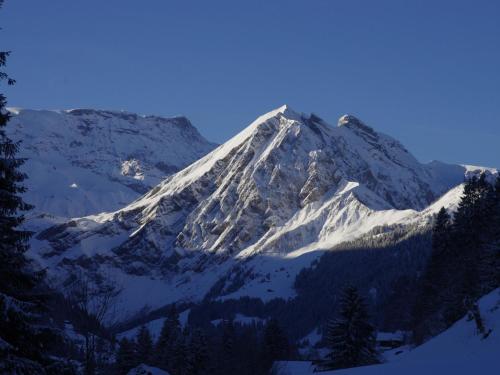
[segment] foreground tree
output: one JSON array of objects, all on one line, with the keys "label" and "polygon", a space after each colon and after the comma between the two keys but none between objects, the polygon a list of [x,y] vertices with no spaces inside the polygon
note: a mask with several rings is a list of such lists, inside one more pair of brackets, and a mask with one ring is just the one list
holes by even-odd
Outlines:
[{"label": "foreground tree", "polygon": [[415,343],[419,344],[442,331],[466,314],[475,321],[478,332],[485,337],[489,332],[482,319],[477,300],[482,296],[500,285],[500,232],[498,224],[500,217],[500,178],[493,187],[492,178],[484,173],[477,177],[472,177],[465,184],[462,196],[452,222],[445,210],[441,209],[436,218],[433,229],[432,253],[426,268],[420,287],[421,291],[415,305],[413,330]]},{"label": "foreground tree", "polygon": [[453,251],[450,244],[450,232],[452,227],[451,218],[446,209],[442,207],[435,218],[432,231],[432,251],[419,290],[413,313],[413,335],[415,343],[420,344],[432,331],[437,329],[442,330],[446,328],[443,322],[438,326],[435,325],[440,321],[434,317],[440,312],[435,308],[445,299],[446,291],[444,287],[453,276],[454,268],[454,262],[450,262],[450,258],[454,258]]},{"label": "foreground tree", "polygon": [[[19,170],[25,160],[17,157],[19,149],[19,143],[13,142],[6,134],[5,130],[11,116],[6,110],[6,97],[0,93],[0,373],[17,374],[46,374],[44,367],[50,363],[47,356],[44,352],[50,342],[56,340],[52,336],[54,332],[50,328],[44,321],[43,307],[46,289],[42,287],[43,273],[34,272],[24,253],[28,250],[28,243],[31,233],[21,228],[24,219],[22,212],[31,209],[30,205],[24,202],[21,195],[25,190],[22,183],[27,176]],[[4,72],[0,71],[0,82],[5,82],[10,86],[16,82]],[[0,52],[0,69],[5,65],[10,52]],[[4,1],[0,0],[0,8]]]},{"label": "foreground tree", "polygon": [[326,335],[326,343],[331,351],[328,356],[328,360],[325,367],[332,369],[347,368],[379,363],[378,355],[375,344],[375,340],[374,329],[370,323],[366,305],[354,287],[347,287],[343,292],[340,304],[340,314],[339,318],[331,321],[328,325]]}]

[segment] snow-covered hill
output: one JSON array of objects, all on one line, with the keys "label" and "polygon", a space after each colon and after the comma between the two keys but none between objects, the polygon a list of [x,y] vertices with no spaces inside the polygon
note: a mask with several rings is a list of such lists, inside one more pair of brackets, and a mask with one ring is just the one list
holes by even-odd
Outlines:
[{"label": "snow-covered hill", "polygon": [[130,309],[137,310],[145,305],[158,306],[177,300],[199,300],[209,293],[212,298],[235,298],[243,295],[254,296],[267,300],[276,297],[292,297],[294,276],[326,250],[339,243],[365,234],[375,226],[425,221],[443,205],[452,206],[458,201],[464,176],[480,169],[440,163],[421,164],[396,140],[369,127],[353,116],[343,116],[334,128],[315,115],[303,115],[284,106],[260,117],[240,133],[201,159],[166,179],[146,194],[121,210],[72,220],[42,231],[33,242],[33,256],[50,269],[53,276],[61,282],[69,273],[78,268],[115,279],[124,286],[123,297]]},{"label": "snow-covered hill", "polygon": [[85,109],[54,111],[9,109],[13,116],[7,128],[9,137],[15,140],[22,140],[21,155],[29,159],[23,169],[28,175],[26,200],[35,205],[37,214],[42,212],[65,217],[83,216],[118,209],[128,204],[173,173],[183,168],[211,151],[216,146],[203,138],[185,117],[165,118],[150,116],[140,116],[132,113]]},{"label": "snow-covered hill", "polygon": [[[392,350],[399,354],[387,356],[385,363],[378,365],[359,367],[341,370],[320,372],[325,375],[413,375],[430,374],[443,375],[498,374],[500,367],[500,361],[498,357],[498,351],[500,347],[500,289],[497,289],[480,299],[478,305],[487,330],[492,332],[485,338],[478,333],[474,320],[465,317],[458,321],[451,327],[422,345],[413,349],[405,349],[399,348]],[[314,365],[307,361],[280,361],[275,363],[275,370],[277,375],[311,375],[316,374]]]},{"label": "snow-covered hill", "polygon": [[500,345],[500,290],[497,289],[481,299],[478,304],[487,329],[492,329],[487,339],[478,334],[474,321],[465,317],[456,323],[450,328],[421,346],[395,357],[390,362],[385,364],[337,371],[324,372],[324,374],[338,375],[413,374],[451,374],[455,375],[484,374],[498,374],[500,370],[500,360],[498,356]]}]

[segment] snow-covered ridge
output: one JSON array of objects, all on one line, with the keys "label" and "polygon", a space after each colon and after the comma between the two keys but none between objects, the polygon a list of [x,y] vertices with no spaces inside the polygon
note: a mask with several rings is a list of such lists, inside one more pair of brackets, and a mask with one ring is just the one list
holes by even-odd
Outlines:
[{"label": "snow-covered ridge", "polygon": [[65,217],[81,216],[118,209],[131,202],[168,176],[196,160],[213,149],[215,145],[205,140],[185,117],[164,118],[156,116],[143,116],[128,112],[87,109],[79,109],[54,111],[21,109],[10,109],[12,118],[7,129],[9,136],[15,140],[22,140],[21,156],[28,158],[24,169],[30,177],[26,182],[28,189],[26,200],[35,205],[37,211]]},{"label": "snow-covered ridge", "polygon": [[466,167],[441,163],[421,164],[400,143],[389,136],[379,133],[352,116],[344,116],[336,128],[315,115],[305,115],[283,106],[260,117],[237,135],[202,158],[166,179],[136,201],[115,212],[91,216],[64,223],[41,232],[33,242],[34,256],[51,269],[56,279],[63,280],[66,273],[83,266],[90,272],[112,275],[124,284],[124,297],[132,308],[139,309],[145,303],[157,306],[180,299],[199,300],[220,280],[217,298],[236,298],[244,294],[264,299],[293,296],[293,281],[296,274],[324,251],[341,242],[353,239],[370,231],[374,226],[426,222],[442,203],[451,206],[458,200],[460,190],[443,195],[461,183],[468,172]]}]

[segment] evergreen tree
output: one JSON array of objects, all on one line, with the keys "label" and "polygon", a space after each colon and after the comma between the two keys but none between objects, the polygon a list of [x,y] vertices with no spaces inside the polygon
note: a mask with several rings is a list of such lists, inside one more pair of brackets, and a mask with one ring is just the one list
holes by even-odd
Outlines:
[{"label": "evergreen tree", "polygon": [[150,333],[148,329],[144,326],[142,326],[137,334],[136,341],[137,359],[139,363],[150,364],[151,362],[153,351],[153,341]]},{"label": "evergreen tree", "polygon": [[483,228],[482,249],[479,268],[481,291],[481,295],[487,293],[500,285],[500,196],[500,177],[497,177],[494,188],[491,189],[485,200],[484,205],[486,213],[484,219]]},{"label": "evergreen tree", "polygon": [[155,347],[155,364],[164,369],[169,370],[173,360],[173,347],[182,333],[179,319],[179,315],[174,304],[170,310],[168,315],[164,322],[164,323]]},{"label": "evergreen tree", "polygon": [[[6,134],[5,130],[11,116],[6,110],[6,97],[0,93],[0,373],[30,374],[45,374],[43,366],[49,363],[48,356],[44,353],[50,342],[55,340],[54,332],[44,321],[43,307],[46,290],[43,286],[43,273],[34,272],[25,255],[31,233],[21,228],[24,219],[22,212],[29,210],[31,206],[25,202],[21,195],[26,191],[22,183],[27,176],[19,170],[25,160],[17,157],[20,144],[12,141]],[[16,82],[4,72],[0,70],[0,83],[5,82],[10,86]],[[0,69],[5,67],[9,52],[0,52]],[[0,0],[0,8],[4,2]]]},{"label": "evergreen tree", "polygon": [[433,250],[421,285],[421,289],[414,313],[414,338],[417,344],[447,328],[466,313],[475,321],[479,332],[485,335],[487,330],[483,322],[476,302],[479,297],[500,285],[499,279],[500,264],[498,226],[500,219],[500,197],[498,184],[494,187],[487,181],[485,172],[479,178],[473,177],[465,183],[464,190],[452,223],[449,217],[442,208],[436,219],[433,231]]},{"label": "evergreen tree", "polygon": [[137,358],[137,353],[135,347],[135,343],[124,337],[119,344],[119,348],[117,353],[115,366],[117,374],[125,374],[131,369],[135,367],[139,364]]},{"label": "evergreen tree", "polygon": [[331,351],[328,356],[327,368],[347,368],[378,363],[379,362],[374,333],[374,329],[369,322],[369,318],[366,306],[355,287],[348,287],[344,289],[340,304],[340,317],[330,322],[327,327],[326,340],[327,344]]},{"label": "evergreen tree", "polygon": [[208,369],[209,357],[208,346],[208,342],[206,337],[203,332],[199,329],[195,329],[191,336],[188,348],[190,365],[193,375],[204,374]]},{"label": "evergreen tree", "polygon": [[485,173],[478,178],[474,177],[467,182],[464,188],[464,192],[455,215],[452,245],[456,249],[453,261],[454,272],[448,290],[451,294],[451,300],[448,304],[448,310],[446,315],[448,326],[473,308],[474,301],[480,296],[481,288],[480,283],[481,279],[480,272],[481,255],[484,241],[484,235],[490,212],[485,206],[485,202],[489,194],[491,187],[485,180]]},{"label": "evergreen tree", "polygon": [[177,335],[171,345],[171,352],[168,371],[173,375],[190,375],[192,372],[190,366],[190,362],[188,359],[188,349],[186,345],[186,340],[185,335],[181,334]]},{"label": "evergreen tree", "polygon": [[450,238],[451,220],[450,216],[443,206],[436,216],[432,231],[432,252],[425,271],[413,313],[414,325],[414,341],[419,344],[435,330],[440,330],[445,328],[444,323],[439,320],[435,315],[444,302],[444,294],[446,291],[446,286],[452,276],[454,262],[449,259],[453,257],[450,247]]},{"label": "evergreen tree", "polygon": [[221,323],[222,333],[220,349],[220,358],[219,369],[221,374],[228,374],[235,373],[237,368],[236,351],[236,334],[234,324],[232,319],[228,320],[225,320]]},{"label": "evergreen tree", "polygon": [[273,362],[277,360],[282,360],[289,359],[290,351],[290,345],[285,333],[284,333],[276,319],[271,319],[267,324],[264,331],[263,354],[265,364],[269,369]]}]

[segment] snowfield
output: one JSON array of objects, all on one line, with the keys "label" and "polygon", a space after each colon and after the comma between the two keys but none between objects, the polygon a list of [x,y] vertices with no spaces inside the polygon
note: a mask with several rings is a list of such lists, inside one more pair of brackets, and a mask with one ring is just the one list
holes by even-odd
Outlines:
[{"label": "snowfield", "polygon": [[153,116],[142,116],[127,112],[81,109],[59,111],[11,109],[12,118],[7,128],[8,136],[17,141],[22,141],[21,156],[28,159],[23,169],[28,175],[26,201],[35,205],[36,212],[65,217],[76,217],[116,210],[130,203],[168,176],[190,164],[214,149],[215,145],[204,139],[185,117],[164,118]]}]

